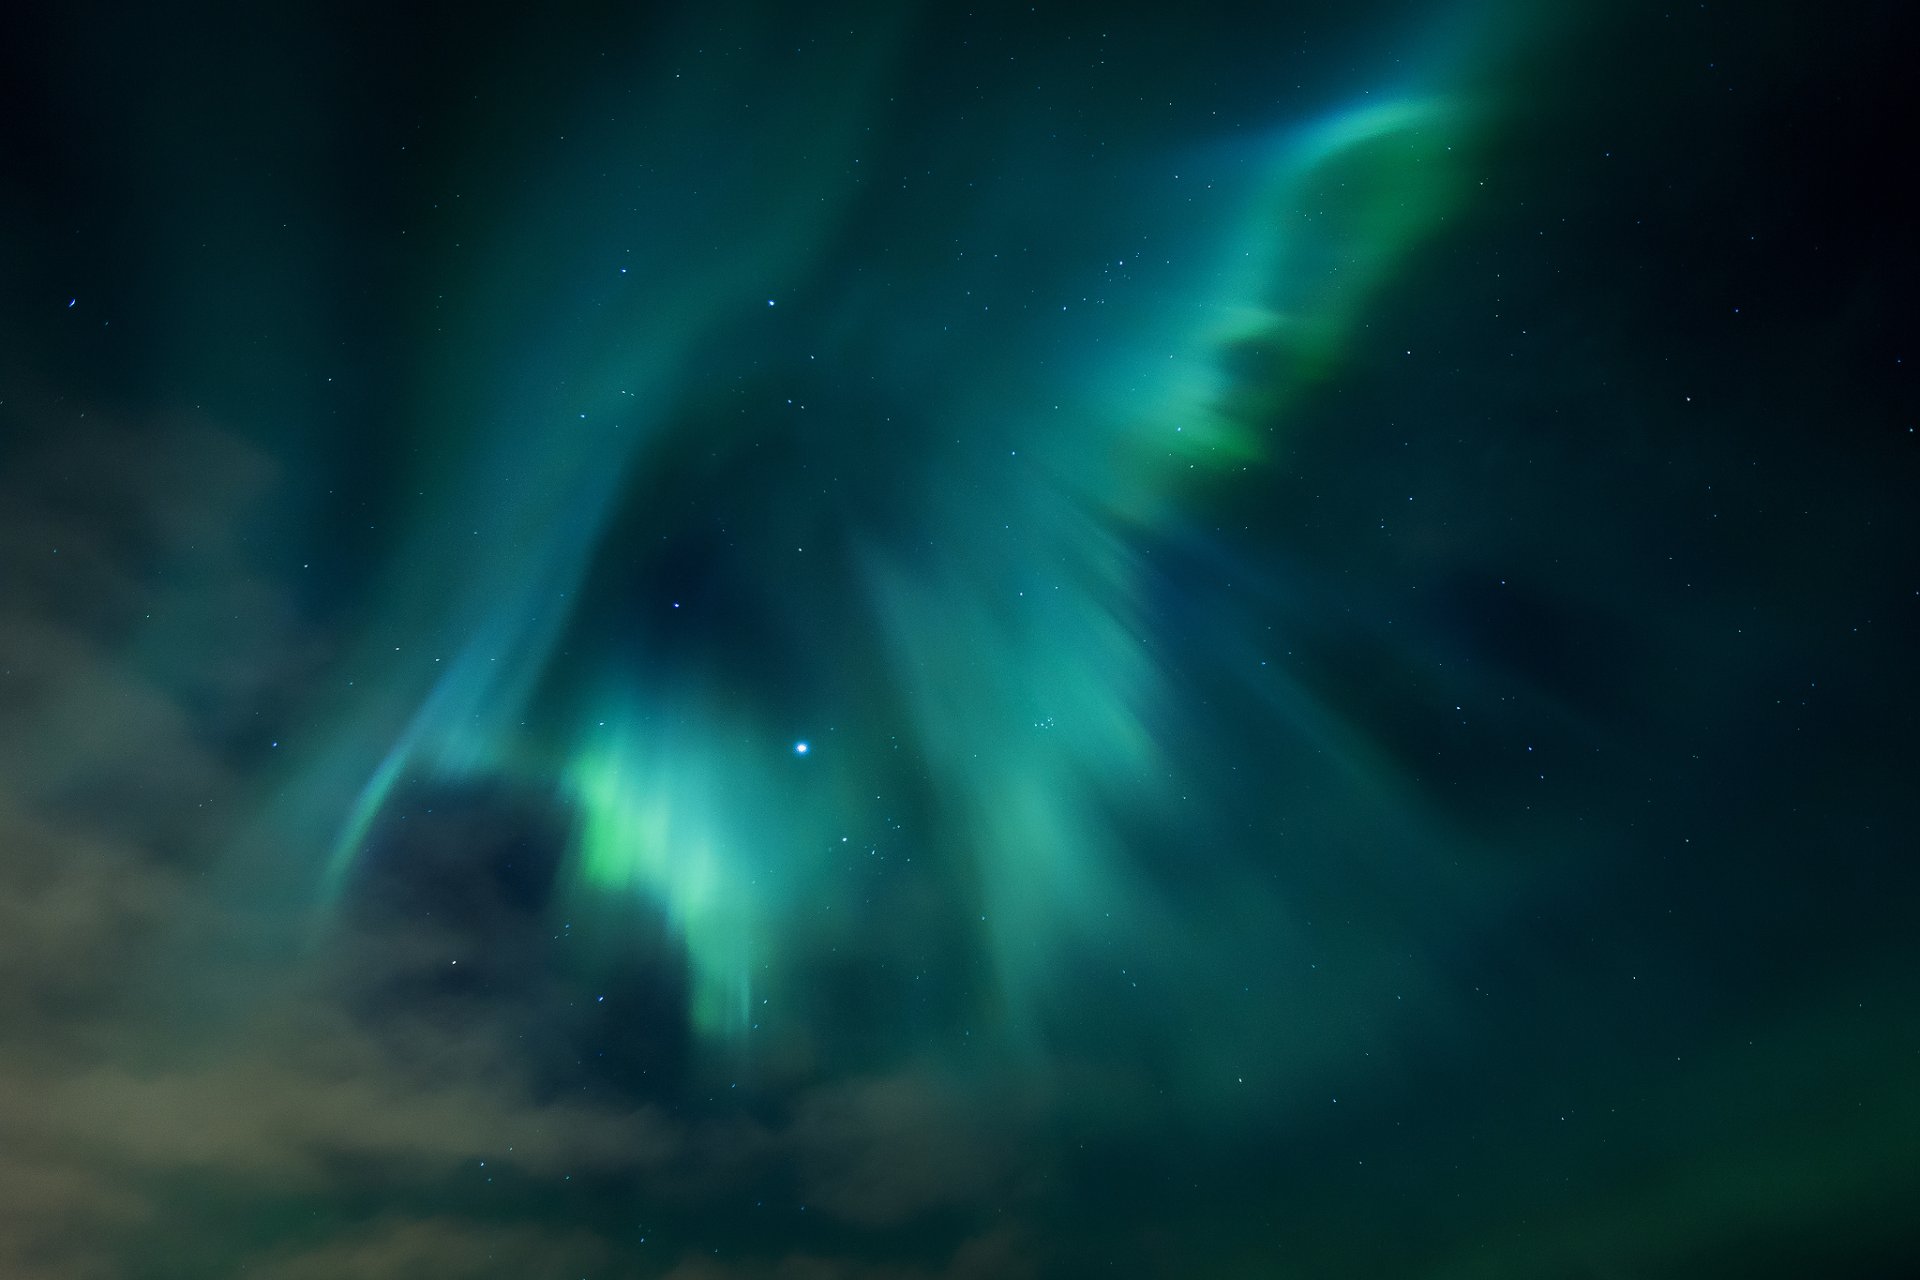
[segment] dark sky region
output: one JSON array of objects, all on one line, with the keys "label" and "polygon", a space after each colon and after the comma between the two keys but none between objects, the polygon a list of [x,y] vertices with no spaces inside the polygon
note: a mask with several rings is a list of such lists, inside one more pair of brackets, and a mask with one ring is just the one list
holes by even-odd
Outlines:
[{"label": "dark sky region", "polygon": [[1916,218],[1910,12],[1899,4],[1316,0],[1267,4],[24,5],[0,25],[0,1266],[11,1280],[394,1277],[729,1280],[1078,1277],[1887,1278],[1920,1274],[1920,864],[1916,864]]}]

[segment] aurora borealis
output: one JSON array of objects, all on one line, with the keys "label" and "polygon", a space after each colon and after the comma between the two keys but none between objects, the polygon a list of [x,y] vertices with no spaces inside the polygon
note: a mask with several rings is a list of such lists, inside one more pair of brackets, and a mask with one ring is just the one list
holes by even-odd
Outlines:
[{"label": "aurora borealis", "polygon": [[9,20],[0,303],[0,1276],[77,1277],[1481,1277],[1893,1276],[1920,1266],[1920,869],[1915,862],[1914,207],[1899,166],[1912,21],[1894,6],[1526,4],[1513,0],[1369,0],[1272,6],[774,5],[64,7]]}]

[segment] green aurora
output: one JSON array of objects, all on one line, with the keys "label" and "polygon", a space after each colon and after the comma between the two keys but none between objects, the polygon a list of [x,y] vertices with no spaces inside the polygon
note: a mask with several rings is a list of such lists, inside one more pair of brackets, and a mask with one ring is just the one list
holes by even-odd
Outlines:
[{"label": "green aurora", "polygon": [[1912,208],[1885,160],[1909,21],[1890,6],[1818,21],[1787,3],[1718,9],[1399,1],[1262,7],[597,6],[559,14],[319,7],[31,18],[14,48],[0,381],[0,1097],[0,1273],[29,1277],[1893,1276],[1920,1264],[1920,1049],[1914,935]]}]

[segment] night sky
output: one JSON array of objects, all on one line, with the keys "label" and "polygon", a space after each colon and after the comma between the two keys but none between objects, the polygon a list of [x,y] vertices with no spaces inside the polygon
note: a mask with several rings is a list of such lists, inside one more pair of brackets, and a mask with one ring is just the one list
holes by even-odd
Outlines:
[{"label": "night sky", "polygon": [[1247,1277],[1899,1277],[1920,1274],[1920,507],[1913,21],[1898,4],[1308,0],[1295,4],[27,5],[0,24],[0,1265],[8,1280]]}]

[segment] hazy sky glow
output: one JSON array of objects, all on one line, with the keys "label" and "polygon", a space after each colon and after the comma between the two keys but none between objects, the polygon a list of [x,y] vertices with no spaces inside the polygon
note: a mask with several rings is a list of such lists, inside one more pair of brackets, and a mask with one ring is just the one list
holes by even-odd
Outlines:
[{"label": "hazy sky glow", "polygon": [[557,14],[307,7],[32,18],[8,44],[0,355],[0,1271],[11,1277],[1413,1277],[1893,1275],[1920,1255],[1904,1202],[1920,1171],[1913,811],[1912,213],[1886,157],[1907,23],[1890,6],[1817,27],[1787,4],[1714,8],[1367,0],[1364,4],[1176,7],[603,5]]}]

